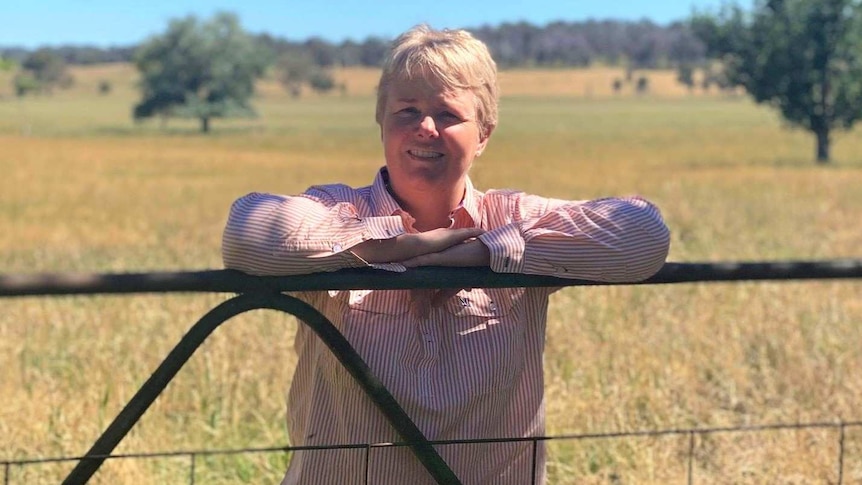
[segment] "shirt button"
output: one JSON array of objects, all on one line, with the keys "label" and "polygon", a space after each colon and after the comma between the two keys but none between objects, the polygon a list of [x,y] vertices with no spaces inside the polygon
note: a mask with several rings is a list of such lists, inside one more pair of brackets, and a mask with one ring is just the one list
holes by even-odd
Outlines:
[{"label": "shirt button", "polygon": [[342,246],[339,244],[335,244],[334,246],[333,244],[332,251],[334,253],[341,252],[342,250]]},{"label": "shirt button", "polygon": [[495,302],[492,301],[489,303],[489,307],[492,312],[497,312],[497,306]]}]

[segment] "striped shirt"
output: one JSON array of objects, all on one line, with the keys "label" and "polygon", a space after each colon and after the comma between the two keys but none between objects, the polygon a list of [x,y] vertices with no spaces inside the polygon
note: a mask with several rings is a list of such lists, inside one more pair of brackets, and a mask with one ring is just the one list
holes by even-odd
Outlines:
[{"label": "striped shirt", "polygon": [[[538,437],[544,435],[543,352],[549,295],[558,288],[464,289],[443,304],[424,312],[413,311],[431,298],[425,290],[376,290],[313,292],[297,294],[333,321],[429,440]],[[662,266],[668,251],[669,233],[656,207],[639,197],[601,199],[576,202],[545,198],[513,191],[476,191],[468,178],[463,202],[450,215],[453,228],[480,227],[487,231],[478,238],[490,249],[490,267],[494,272],[537,274],[609,282],[631,282],[648,278]],[[391,238],[405,232],[403,211],[387,190],[383,168],[369,187],[353,188],[343,185],[316,186],[297,196],[251,193],[233,204],[223,238],[223,257],[227,267],[258,275],[290,275],[368,266],[347,249],[366,240]],[[377,408],[313,332],[300,325],[295,340],[298,361],[288,398],[288,429],[292,445],[329,445],[391,442],[401,440]],[[434,482],[408,448],[401,447],[294,452],[283,485],[410,484],[422,485]],[[539,445],[536,471],[532,469],[534,446],[529,442],[439,445],[437,450],[464,484],[529,484],[534,473],[544,482],[545,449]],[[390,271],[405,271],[401,264],[370,265]]]}]

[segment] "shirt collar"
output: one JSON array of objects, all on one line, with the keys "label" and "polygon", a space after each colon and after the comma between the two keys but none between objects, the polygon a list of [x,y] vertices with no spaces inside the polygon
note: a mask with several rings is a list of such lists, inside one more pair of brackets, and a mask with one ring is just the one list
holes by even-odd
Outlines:
[{"label": "shirt collar", "polygon": [[[479,212],[480,194],[474,187],[468,175],[465,182],[465,194],[461,202],[449,215],[455,220],[456,227],[480,227],[481,223]],[[383,167],[378,171],[371,189],[371,198],[375,214],[394,215],[403,211],[388,189],[389,179],[387,168]]]},{"label": "shirt collar", "polygon": [[460,210],[465,211],[472,221],[472,227],[481,227],[481,218],[479,212],[479,204],[481,193],[476,190],[468,176],[465,182],[465,195],[460,205],[453,212],[453,216]]},{"label": "shirt collar", "polygon": [[388,190],[389,178],[387,168],[383,167],[378,171],[371,189],[371,199],[373,206],[373,213],[376,215],[393,215],[401,209],[397,202]]}]

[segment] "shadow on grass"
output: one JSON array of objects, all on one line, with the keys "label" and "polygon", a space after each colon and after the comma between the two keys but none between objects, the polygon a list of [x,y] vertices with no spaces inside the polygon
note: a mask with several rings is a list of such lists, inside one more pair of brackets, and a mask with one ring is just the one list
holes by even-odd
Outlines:
[{"label": "shadow on grass", "polygon": [[779,157],[754,161],[744,159],[730,160],[708,160],[690,159],[676,165],[680,168],[693,171],[702,170],[760,168],[771,168],[783,170],[818,170],[839,171],[846,170],[855,171],[862,168],[862,157],[835,157],[827,163],[817,163],[814,157],[796,156],[792,157]]}]

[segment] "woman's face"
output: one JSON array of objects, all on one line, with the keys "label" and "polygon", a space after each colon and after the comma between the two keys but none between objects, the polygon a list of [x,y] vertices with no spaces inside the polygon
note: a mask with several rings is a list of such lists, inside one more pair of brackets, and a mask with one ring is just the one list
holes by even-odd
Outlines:
[{"label": "woman's face", "polygon": [[445,91],[426,81],[396,81],[390,85],[381,124],[381,134],[387,167],[396,190],[408,189],[407,185],[421,191],[425,191],[443,188],[462,188],[468,171],[475,157],[483,151],[487,143],[487,136],[482,136],[477,117],[476,97],[468,90]]}]

